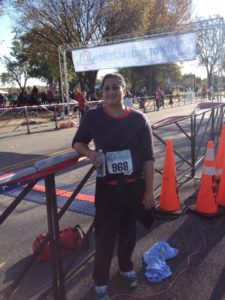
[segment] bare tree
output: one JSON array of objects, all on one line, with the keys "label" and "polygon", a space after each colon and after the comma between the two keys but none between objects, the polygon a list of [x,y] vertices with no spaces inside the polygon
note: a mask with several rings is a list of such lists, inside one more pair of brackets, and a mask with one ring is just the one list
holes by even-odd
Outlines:
[{"label": "bare tree", "polygon": [[208,86],[213,86],[213,74],[217,68],[220,68],[222,64],[223,52],[223,43],[224,45],[223,36],[223,19],[218,17],[218,18],[211,19],[203,21],[199,20],[198,25],[197,51],[199,59],[200,64],[205,66],[207,71]]}]

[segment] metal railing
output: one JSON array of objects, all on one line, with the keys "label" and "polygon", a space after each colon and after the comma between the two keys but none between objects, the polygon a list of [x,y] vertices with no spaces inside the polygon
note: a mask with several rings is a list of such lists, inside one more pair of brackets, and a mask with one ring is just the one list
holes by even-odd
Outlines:
[{"label": "metal railing", "polygon": [[[40,105],[30,106],[0,108],[0,135],[14,135],[27,133],[28,134],[43,131],[56,130],[60,128],[60,123],[68,119],[73,120],[78,126],[80,119],[80,113],[77,104],[73,103],[70,103],[70,114],[68,117],[68,109],[67,104],[61,104]],[[189,97],[178,95],[174,95],[171,103],[170,95],[165,95],[160,104],[160,108],[176,107],[186,105],[192,103],[200,103],[205,99],[200,96],[196,97]],[[157,110],[158,109],[155,98],[154,96],[137,97],[131,97],[133,107],[146,113]],[[89,108],[94,108],[103,104],[103,100],[99,100],[97,101],[92,101],[88,102]]]},{"label": "metal railing", "polygon": [[178,184],[187,177],[192,178],[196,175],[196,171],[200,165],[204,157],[208,140],[213,140],[215,144],[215,149],[217,146],[220,132],[224,122],[225,104],[204,102],[205,103],[199,103],[197,107],[193,113],[189,115],[170,117],[155,123],[152,126],[153,130],[154,142],[157,148],[158,157],[156,161],[156,170],[158,174],[162,175],[162,160],[164,156],[166,141],[168,139],[173,139],[174,151],[176,162]]},{"label": "metal railing", "polygon": [[[24,198],[32,189],[40,179],[44,178],[47,212],[48,230],[48,234],[34,253],[27,262],[24,268],[11,285],[7,289],[4,294],[2,299],[9,299],[37,257],[41,252],[48,241],[50,241],[51,249],[51,256],[52,282],[54,298],[56,300],[64,300],[65,296],[64,279],[69,270],[63,270],[62,259],[60,253],[59,230],[59,221],[89,178],[95,169],[93,165],[80,182],[76,188],[63,206],[61,210],[57,213],[57,205],[55,179],[56,173],[66,169],[79,161],[80,157],[75,151],[71,151],[71,152],[42,160],[36,162],[33,167],[31,167],[18,171],[14,173],[6,174],[0,177],[0,187],[4,187],[3,190],[8,186],[15,184],[22,183],[25,185],[20,193],[14,200],[3,212],[0,216],[0,225],[5,221]],[[82,244],[84,243],[93,229],[93,222],[92,224],[87,232]],[[45,294],[51,290],[49,288],[42,293]]]}]

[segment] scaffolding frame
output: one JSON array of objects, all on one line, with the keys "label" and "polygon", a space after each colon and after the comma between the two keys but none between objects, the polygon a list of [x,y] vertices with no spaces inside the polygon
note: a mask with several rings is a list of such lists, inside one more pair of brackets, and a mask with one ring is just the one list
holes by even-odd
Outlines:
[{"label": "scaffolding frame", "polygon": [[75,49],[81,49],[94,47],[98,46],[109,45],[115,44],[123,42],[132,41],[162,36],[174,35],[178,33],[184,33],[192,31],[197,33],[197,39],[199,33],[203,31],[211,30],[218,31],[221,43],[218,64],[218,76],[219,80],[218,84],[219,94],[219,100],[222,100],[222,64],[224,57],[224,32],[225,26],[223,17],[215,17],[217,18],[206,19],[185,24],[179,24],[175,26],[161,27],[146,32],[136,32],[128,34],[109,37],[105,37],[100,41],[96,40],[78,44],[77,45],[71,44],[63,44],[58,47],[59,64],[61,87],[61,91],[62,99],[63,103],[67,105],[68,115],[70,119],[70,101],[68,81],[67,62],[67,52],[70,52]]}]

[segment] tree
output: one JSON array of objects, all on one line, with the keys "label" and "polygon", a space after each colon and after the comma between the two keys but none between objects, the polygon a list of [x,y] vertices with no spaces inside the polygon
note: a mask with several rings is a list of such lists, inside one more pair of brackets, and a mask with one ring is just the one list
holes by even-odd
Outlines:
[{"label": "tree", "polygon": [[[47,42],[56,48],[60,45],[66,44],[72,47],[76,47],[97,45],[103,42],[108,42],[116,38],[118,40],[122,36],[134,33],[141,35],[146,33],[149,29],[153,29],[157,26],[166,26],[170,28],[185,21],[189,16],[190,6],[191,0],[95,0],[41,0],[37,1],[25,0],[14,0],[10,2],[23,14],[18,14],[18,18],[17,25],[22,33],[32,31],[34,35],[39,39]],[[91,89],[94,88],[97,72],[77,73],[81,86],[87,86]]]},{"label": "tree", "polygon": [[203,21],[199,20],[198,25],[197,51],[199,59],[199,63],[205,66],[207,71],[208,85],[209,87],[213,85],[213,74],[216,68],[220,68],[219,64],[222,64],[223,54],[223,18],[215,18]]},{"label": "tree", "polygon": [[159,86],[164,89],[167,89],[171,85],[176,85],[179,80],[180,80],[181,76],[181,72],[180,67],[176,64],[167,64],[163,65],[152,66],[144,67],[140,67],[130,68],[119,70],[127,79],[129,84],[130,90],[134,93],[138,92],[145,86],[147,90],[149,95],[153,95],[158,85]]},{"label": "tree", "polygon": [[[145,20],[140,17],[144,11],[144,7],[143,3],[147,3],[147,1],[127,0],[108,1],[102,0],[72,0],[68,1],[60,0],[43,0],[37,1],[22,0],[18,1],[12,1],[12,5],[24,13],[18,16],[18,22],[21,26],[20,30],[27,32],[32,30],[35,35],[40,39],[44,40],[58,48],[58,45],[69,44],[75,47],[99,43],[107,37],[122,34],[128,31],[131,32],[141,27]],[[97,72],[77,73],[82,87],[86,85],[90,88],[94,87]]]},{"label": "tree", "polygon": [[196,81],[195,83],[196,79],[196,78],[194,74],[190,73],[188,74],[184,74],[182,77],[182,86],[186,88],[186,89],[189,88],[194,88],[195,90]]},{"label": "tree", "polygon": [[25,90],[26,85],[27,81],[30,77],[29,73],[30,71],[30,66],[26,58],[26,55],[24,54],[22,45],[16,40],[14,40],[13,43],[12,50],[10,54],[12,56],[8,57],[4,56],[4,62],[6,66],[8,74],[8,81],[12,82],[16,82],[21,90]]},{"label": "tree", "polygon": [[0,80],[3,85],[5,85],[5,84],[10,82],[10,78],[8,73],[5,72],[0,75]]},{"label": "tree", "polygon": [[18,38],[23,46],[23,51],[26,56],[26,59],[30,66],[30,70],[29,72],[30,76],[44,80],[50,85],[57,82],[59,77],[58,64],[58,52],[57,48],[46,40],[41,39],[39,35],[38,37],[33,30],[29,31]]}]

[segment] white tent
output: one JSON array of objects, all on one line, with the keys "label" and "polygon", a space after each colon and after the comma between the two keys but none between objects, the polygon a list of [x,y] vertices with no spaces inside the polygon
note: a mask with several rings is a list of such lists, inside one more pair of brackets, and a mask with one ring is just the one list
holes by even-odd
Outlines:
[{"label": "white tent", "polygon": [[0,94],[8,94],[8,92],[3,90],[0,90]]}]

